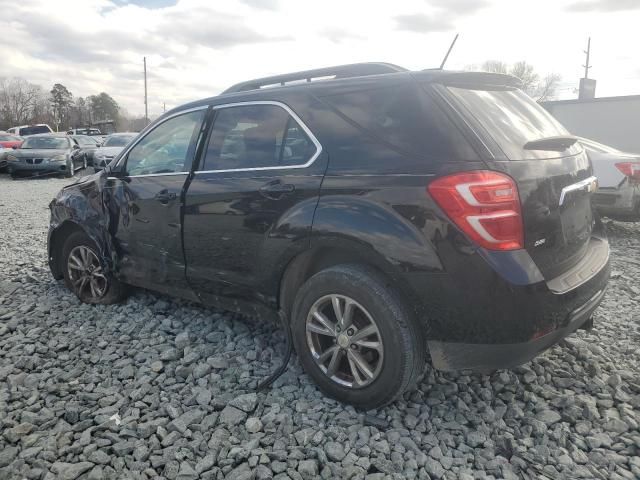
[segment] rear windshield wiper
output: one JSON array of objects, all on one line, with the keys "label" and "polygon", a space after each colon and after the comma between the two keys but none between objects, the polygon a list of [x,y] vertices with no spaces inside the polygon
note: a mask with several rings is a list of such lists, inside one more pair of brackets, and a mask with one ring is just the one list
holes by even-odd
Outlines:
[{"label": "rear windshield wiper", "polygon": [[577,142],[577,137],[571,136],[551,136],[527,142],[523,148],[527,150],[562,151],[567,149]]}]

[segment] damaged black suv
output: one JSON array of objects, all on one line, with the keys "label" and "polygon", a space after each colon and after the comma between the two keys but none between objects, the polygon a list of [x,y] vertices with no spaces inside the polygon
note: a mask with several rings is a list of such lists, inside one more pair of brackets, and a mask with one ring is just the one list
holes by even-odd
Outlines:
[{"label": "damaged black suv", "polygon": [[430,357],[435,368],[492,370],[524,363],[578,328],[592,325],[591,315],[603,297],[609,273],[609,248],[600,222],[593,216],[590,199],[596,184],[588,158],[577,140],[518,88],[518,80],[504,75],[434,70],[410,72],[391,64],[348,65],[242,82],[218,96],[175,108],[151,124],[102,172],[65,187],[52,202],[48,247],[50,268],[84,303],[117,303],[132,285],[264,318],[278,311],[287,320],[301,364],[326,394],[369,409],[393,401],[416,382]]}]

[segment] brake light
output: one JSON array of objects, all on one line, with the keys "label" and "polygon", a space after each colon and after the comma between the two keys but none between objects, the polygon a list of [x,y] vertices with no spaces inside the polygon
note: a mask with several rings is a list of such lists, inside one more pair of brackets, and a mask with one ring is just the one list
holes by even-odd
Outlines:
[{"label": "brake light", "polygon": [[618,169],[620,171],[626,176],[632,178],[636,180],[640,180],[640,162],[625,162],[621,163],[616,163],[615,165]]},{"label": "brake light", "polygon": [[472,171],[453,174],[434,180],[427,188],[433,199],[454,223],[479,246],[492,250],[514,250],[524,248],[524,233],[519,196],[517,186],[512,178],[504,174],[491,171]]}]

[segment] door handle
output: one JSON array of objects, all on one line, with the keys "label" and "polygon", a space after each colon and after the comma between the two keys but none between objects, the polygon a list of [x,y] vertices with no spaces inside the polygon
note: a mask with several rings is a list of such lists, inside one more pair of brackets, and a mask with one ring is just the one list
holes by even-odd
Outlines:
[{"label": "door handle", "polygon": [[261,194],[268,198],[277,198],[289,193],[295,192],[295,185],[291,184],[284,184],[279,181],[265,184],[259,190]]},{"label": "door handle", "polygon": [[167,204],[171,201],[175,200],[177,197],[176,193],[170,192],[167,190],[162,190],[155,195],[154,199],[165,205]]}]

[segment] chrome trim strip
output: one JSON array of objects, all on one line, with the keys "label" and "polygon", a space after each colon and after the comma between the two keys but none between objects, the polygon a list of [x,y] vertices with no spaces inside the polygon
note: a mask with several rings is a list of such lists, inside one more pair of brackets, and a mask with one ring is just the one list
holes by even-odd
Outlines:
[{"label": "chrome trim strip", "polygon": [[190,173],[188,172],[173,172],[169,173],[147,174],[130,176],[120,177],[107,177],[107,179],[112,180],[126,178],[131,178],[152,177],[166,176],[181,175],[187,175]]},{"label": "chrome trim strip", "polygon": [[206,173],[219,173],[240,172],[261,171],[278,170],[299,169],[306,168],[313,164],[318,157],[322,152],[322,146],[315,136],[311,131],[290,107],[283,103],[278,101],[249,101],[245,102],[239,102],[217,105],[211,107],[216,110],[241,106],[260,105],[274,105],[282,108],[297,122],[314,144],[316,147],[316,151],[306,163],[298,165],[245,168],[195,171],[195,175]]},{"label": "chrome trim strip", "polygon": [[[568,193],[578,190],[584,189],[585,187],[589,187],[589,191],[593,191],[597,188],[597,176],[592,176],[571,185],[566,186],[562,189],[559,201],[559,206],[563,206],[565,198]],[[593,190],[591,190],[590,186],[595,183]]]},{"label": "chrome trim strip", "polygon": [[[177,112],[166,117],[160,122],[156,124],[149,124],[136,138],[134,142],[129,145],[126,149],[119,153],[119,157],[115,165],[118,166],[122,160],[130,151],[134,147],[152,131],[167,121],[178,116],[196,111],[209,109],[209,105],[200,106]],[[122,178],[129,178],[147,176],[166,175],[164,174],[150,174],[146,175],[142,175],[126,176]],[[175,174],[176,173],[171,173],[168,175]]]}]

